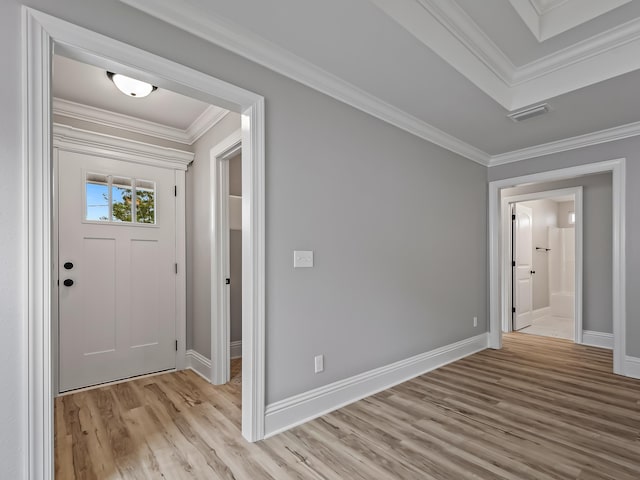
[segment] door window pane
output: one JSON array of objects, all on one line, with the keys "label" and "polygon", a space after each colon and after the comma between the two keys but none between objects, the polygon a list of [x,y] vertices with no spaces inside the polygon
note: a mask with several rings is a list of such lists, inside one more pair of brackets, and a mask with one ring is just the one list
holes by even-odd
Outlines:
[{"label": "door window pane", "polygon": [[87,173],[86,188],[86,205],[85,216],[86,220],[99,221],[109,221],[109,194],[108,177],[105,175]]},{"label": "door window pane", "polygon": [[93,173],[87,173],[85,180],[85,220],[112,223],[122,223],[156,225],[156,217],[155,182],[148,180],[135,179],[127,177]]},{"label": "door window pane", "polygon": [[132,213],[133,209],[132,198],[133,193],[132,184],[132,179],[123,177],[113,177],[111,193],[112,197],[112,222],[132,222]]},{"label": "door window pane", "polygon": [[155,183],[151,181],[136,179],[136,203],[135,207],[136,211],[136,223],[155,224]]}]

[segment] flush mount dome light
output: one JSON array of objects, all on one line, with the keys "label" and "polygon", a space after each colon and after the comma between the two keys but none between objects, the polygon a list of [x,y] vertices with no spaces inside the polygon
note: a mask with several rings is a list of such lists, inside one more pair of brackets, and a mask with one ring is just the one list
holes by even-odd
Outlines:
[{"label": "flush mount dome light", "polygon": [[145,82],[131,78],[121,74],[116,74],[112,72],[106,72],[109,78],[121,92],[128,96],[139,98],[146,97],[153,91],[157,89],[157,87]]}]

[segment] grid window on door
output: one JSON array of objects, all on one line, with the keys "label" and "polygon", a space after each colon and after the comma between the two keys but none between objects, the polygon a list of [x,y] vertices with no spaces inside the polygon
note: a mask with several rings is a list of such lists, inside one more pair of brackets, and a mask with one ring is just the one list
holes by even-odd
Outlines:
[{"label": "grid window on door", "polygon": [[123,224],[141,224],[152,225],[156,223],[155,182],[147,180],[121,176],[108,175],[95,173],[87,173],[85,181],[85,221]]}]

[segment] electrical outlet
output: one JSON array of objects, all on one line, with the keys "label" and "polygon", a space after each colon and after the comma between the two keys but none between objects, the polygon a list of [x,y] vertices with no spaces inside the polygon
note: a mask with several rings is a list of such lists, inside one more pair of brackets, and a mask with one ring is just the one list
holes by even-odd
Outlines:
[{"label": "electrical outlet", "polygon": [[476,327],[478,326],[478,320],[477,316],[474,316],[473,319],[473,326]]},{"label": "electrical outlet", "polygon": [[316,355],[314,361],[315,359],[315,373],[318,373],[323,372],[324,368],[324,359],[323,355]]}]

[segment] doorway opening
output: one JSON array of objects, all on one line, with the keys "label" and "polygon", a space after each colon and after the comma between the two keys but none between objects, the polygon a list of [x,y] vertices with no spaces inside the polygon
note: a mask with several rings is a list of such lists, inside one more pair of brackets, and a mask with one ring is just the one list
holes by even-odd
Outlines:
[{"label": "doorway opening", "polygon": [[[593,274],[584,277],[600,281],[604,277],[604,282],[598,286],[597,291],[607,295],[610,301],[603,315],[593,315],[600,305],[591,304],[587,311],[595,318],[612,319],[608,327],[613,332],[609,334],[613,355],[613,372],[622,375],[633,371],[626,359],[626,307],[625,246],[625,159],[615,159],[499,180],[491,181],[489,185],[490,261],[490,324],[489,347],[499,349],[502,345],[502,333],[509,330],[512,316],[511,293],[512,260],[509,255],[509,248],[511,232],[511,214],[508,202],[503,201],[502,196],[508,196],[508,190],[515,187],[530,188],[529,192],[540,190],[539,185],[548,182],[572,181],[602,174],[608,177],[608,189],[604,190],[609,206],[608,212],[602,212],[611,221],[608,226],[598,230],[606,235],[611,246],[604,255],[588,259],[600,261],[600,267],[610,267],[610,277],[602,276],[596,268]],[[583,304],[590,297],[583,297]]]},{"label": "doorway opening", "polygon": [[[242,434],[248,441],[256,441],[264,437],[264,238],[265,226],[264,201],[264,98],[211,76],[27,7],[23,7],[25,28],[24,43],[24,88],[23,92],[25,144],[23,161],[26,180],[24,204],[27,212],[25,262],[29,266],[26,281],[28,316],[25,327],[28,331],[29,343],[24,362],[28,367],[27,394],[29,401],[27,411],[29,465],[30,477],[53,478],[53,424],[54,372],[53,311],[55,307],[52,262],[54,239],[52,229],[55,213],[52,197],[54,186],[52,175],[52,97],[51,80],[54,49],[56,53],[112,71],[116,71],[159,87],[214,104],[241,114],[243,151],[243,254],[243,319]],[[176,355],[176,366],[182,369],[185,364],[184,355]],[[184,310],[184,299],[177,298],[177,310]],[[183,341],[177,350],[184,352],[185,346]]]},{"label": "doorway opening", "polygon": [[244,264],[241,252],[244,239],[244,220],[242,206],[244,185],[242,171],[242,140],[240,130],[236,130],[212,148],[210,153],[211,193],[211,263],[211,357],[212,361],[211,382],[218,385],[227,383],[231,377],[231,360],[243,357],[243,347],[244,331],[242,310]]},{"label": "doorway opening", "polygon": [[507,204],[509,226],[505,226],[509,231],[509,242],[506,253],[511,264],[511,284],[509,302],[511,317],[503,327],[505,332],[514,331],[530,334],[567,339],[582,344],[582,252],[583,248],[582,231],[582,186],[560,190],[552,190],[536,193],[503,196],[502,202]]}]

